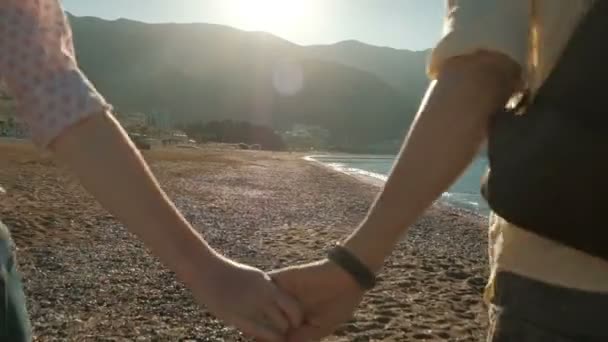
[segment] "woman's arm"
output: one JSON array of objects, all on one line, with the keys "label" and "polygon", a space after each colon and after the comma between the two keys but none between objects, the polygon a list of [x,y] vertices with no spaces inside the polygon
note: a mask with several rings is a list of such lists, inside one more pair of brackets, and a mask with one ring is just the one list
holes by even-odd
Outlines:
[{"label": "woman's arm", "polygon": [[85,188],[112,214],[122,222],[192,290],[198,302],[207,306],[211,312],[254,337],[272,341],[280,341],[290,324],[295,326],[299,325],[299,311],[296,303],[279,291],[262,271],[227,260],[212,250],[184,219],[162,191],[138,152],[110,113],[110,107],[79,69],[72,40],[72,34],[63,9],[57,0],[0,0],[0,21],[5,27],[0,33],[0,73],[18,103],[18,112],[28,125],[34,142],[41,147],[47,148],[79,178]]},{"label": "woman's arm", "polygon": [[278,291],[266,275],[259,270],[235,263],[219,255],[196,233],[163,192],[140,155],[116,120],[109,113],[100,114],[92,116],[68,130],[50,145],[50,149],[59,161],[73,171],[85,188],[111,213],[144,242],[146,246],[192,290],[197,300],[208,307],[210,311],[252,336],[271,341],[279,341],[290,325],[298,326],[300,318],[299,308],[293,300]]},{"label": "woman's arm", "polygon": [[56,139],[49,147],[58,161],[67,166],[77,176],[81,183],[102,205],[146,244],[154,253],[187,282],[196,281],[190,278],[198,275],[194,270],[213,269],[221,259],[200,237],[183,218],[161,189],[137,150],[112,115],[100,113],[85,120]]}]

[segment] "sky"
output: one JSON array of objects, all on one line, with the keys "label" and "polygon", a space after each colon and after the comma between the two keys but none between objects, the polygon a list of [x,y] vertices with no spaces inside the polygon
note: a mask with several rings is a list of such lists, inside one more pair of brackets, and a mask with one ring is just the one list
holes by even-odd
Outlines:
[{"label": "sky", "polygon": [[265,31],[301,45],[330,44],[345,40],[357,40],[374,45],[413,50],[422,50],[432,47],[440,37],[444,10],[444,0],[63,0],[64,9],[77,16],[93,16],[109,19],[127,18],[150,23],[190,23],[195,22],[221,24],[249,31]]}]

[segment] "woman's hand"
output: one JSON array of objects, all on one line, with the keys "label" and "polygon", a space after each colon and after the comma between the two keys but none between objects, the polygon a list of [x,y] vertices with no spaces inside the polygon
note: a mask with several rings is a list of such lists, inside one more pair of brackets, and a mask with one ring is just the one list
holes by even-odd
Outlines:
[{"label": "woman's hand", "polygon": [[272,281],[268,275],[258,269],[218,257],[218,261],[214,266],[202,271],[198,281],[195,280],[191,287],[195,297],[201,304],[207,307],[210,312],[228,324],[235,327],[250,337],[265,341],[286,341],[288,330],[300,327],[302,316],[298,302],[278,288]]},{"label": "woman's hand", "polygon": [[279,287],[297,298],[299,301],[305,316],[301,327],[289,331],[288,342],[301,342],[316,341],[331,334],[342,324],[352,318],[355,311],[363,298],[364,292],[352,278],[338,266],[327,260],[315,263],[287,268],[271,272],[272,277]]}]

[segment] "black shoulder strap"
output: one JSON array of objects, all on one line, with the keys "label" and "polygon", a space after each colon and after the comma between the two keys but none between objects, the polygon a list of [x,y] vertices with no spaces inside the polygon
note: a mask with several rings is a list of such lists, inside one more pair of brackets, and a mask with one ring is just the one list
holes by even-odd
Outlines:
[{"label": "black shoulder strap", "polygon": [[608,77],[608,50],[604,44],[608,37],[608,0],[595,0],[591,8],[576,28],[554,69],[537,93],[534,102],[540,101],[548,103],[559,108],[596,111],[601,107],[608,95],[606,94]]}]

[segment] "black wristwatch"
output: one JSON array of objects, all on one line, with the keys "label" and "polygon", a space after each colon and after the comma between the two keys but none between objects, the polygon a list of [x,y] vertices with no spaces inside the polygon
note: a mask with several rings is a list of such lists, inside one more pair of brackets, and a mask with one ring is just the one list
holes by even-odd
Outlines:
[{"label": "black wristwatch", "polygon": [[328,253],[328,259],[339,266],[351,276],[363,290],[369,290],[376,286],[376,275],[366,266],[352,253],[347,249],[339,244],[336,244]]}]

